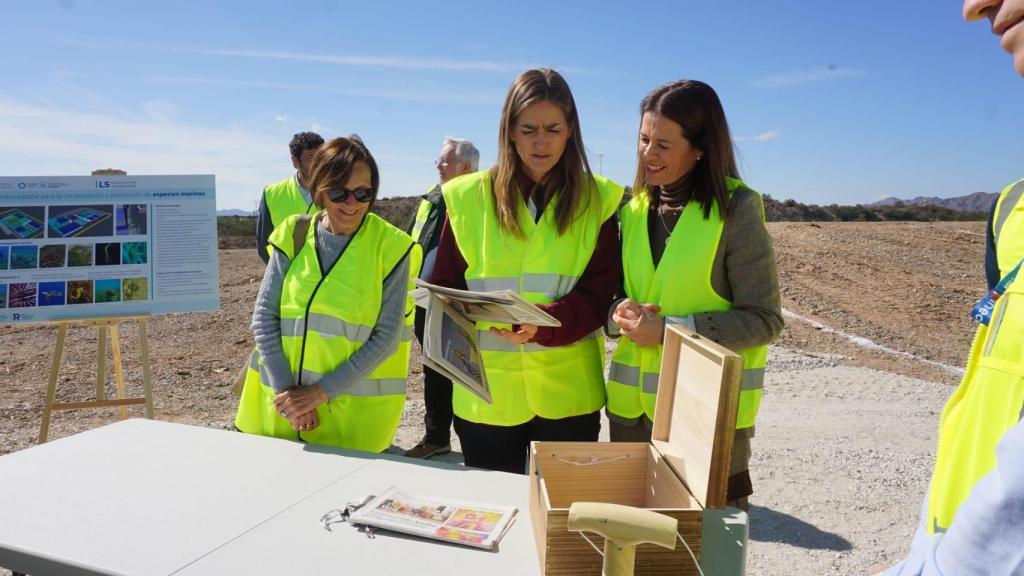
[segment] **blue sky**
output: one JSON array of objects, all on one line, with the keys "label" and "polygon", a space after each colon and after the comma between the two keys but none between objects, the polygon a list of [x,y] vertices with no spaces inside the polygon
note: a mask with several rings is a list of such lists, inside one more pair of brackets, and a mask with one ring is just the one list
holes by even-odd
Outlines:
[{"label": "blue sky", "polygon": [[815,203],[866,203],[888,196],[952,196],[999,189],[1024,175],[1024,84],[986,24],[962,22],[959,2],[927,0],[904,2],[715,1],[623,2],[342,2],[329,0],[270,2],[43,0],[0,0],[5,28],[0,71],[0,175],[75,175],[100,167],[120,167],[132,174],[215,173],[219,208],[254,209],[263,185],[291,174],[287,143],[294,132],[313,129],[328,137],[361,134],[381,166],[383,195],[418,195],[436,180],[433,163],[444,135],[467,137],[479,144],[484,168],[495,159],[498,117],[507,87],[521,70],[540,65],[561,69],[574,91],[592,167],[625,184],[633,179],[639,101],[656,85],[685,77],[711,83],[722,99],[739,151],[744,179],[763,194]]}]

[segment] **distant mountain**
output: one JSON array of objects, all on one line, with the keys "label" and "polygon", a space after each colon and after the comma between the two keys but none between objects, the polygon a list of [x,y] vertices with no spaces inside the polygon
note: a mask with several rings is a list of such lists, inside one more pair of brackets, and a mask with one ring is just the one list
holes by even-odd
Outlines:
[{"label": "distant mountain", "polygon": [[217,216],[254,216],[253,212],[237,209],[228,209],[226,210],[218,210],[216,213]]},{"label": "distant mountain", "polygon": [[929,205],[943,207],[958,211],[973,212],[989,212],[999,193],[976,192],[968,195],[950,198],[928,197],[919,196],[912,199],[902,199],[890,197],[868,205],[872,206],[887,206],[901,203],[906,206],[918,206]]}]

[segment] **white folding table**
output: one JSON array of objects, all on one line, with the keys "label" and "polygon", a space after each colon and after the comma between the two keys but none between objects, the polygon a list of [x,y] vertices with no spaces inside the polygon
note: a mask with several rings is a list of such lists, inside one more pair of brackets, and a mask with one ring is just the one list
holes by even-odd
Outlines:
[{"label": "white folding table", "polygon": [[[318,447],[232,432],[136,418],[0,457],[0,566],[29,575],[221,575],[262,573],[295,574],[345,573],[424,574],[475,573],[489,576],[538,574],[540,569],[529,515],[527,478],[520,475],[471,469],[462,466]],[[381,532],[370,536],[347,524],[335,524],[329,532],[319,524],[321,515],[393,485],[424,495],[516,506],[520,516],[494,552]],[[730,509],[707,514],[703,567],[708,574],[742,574],[747,534],[746,514]]]}]

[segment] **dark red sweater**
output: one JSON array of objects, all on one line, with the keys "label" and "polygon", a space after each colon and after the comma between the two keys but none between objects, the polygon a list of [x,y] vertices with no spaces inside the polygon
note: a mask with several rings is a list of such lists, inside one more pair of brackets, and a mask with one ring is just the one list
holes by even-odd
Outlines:
[{"label": "dark red sweater", "polygon": [[[621,250],[618,232],[617,219],[614,215],[603,224],[593,253],[588,264],[576,285],[569,293],[553,303],[539,306],[561,322],[561,328],[539,327],[532,342],[548,347],[563,346],[574,343],[605,325],[608,311],[614,296],[622,281]],[[460,289],[468,289],[464,275],[468,266],[458,247],[446,216],[437,251],[435,266],[430,282],[443,286]]]}]

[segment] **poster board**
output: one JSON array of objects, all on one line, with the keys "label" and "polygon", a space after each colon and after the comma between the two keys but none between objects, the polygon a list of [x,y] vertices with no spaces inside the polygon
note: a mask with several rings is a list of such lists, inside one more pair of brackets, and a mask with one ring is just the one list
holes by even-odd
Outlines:
[{"label": "poster board", "polygon": [[0,177],[0,323],[44,322],[219,310],[219,268],[217,246],[215,183],[214,175],[160,176]]}]

